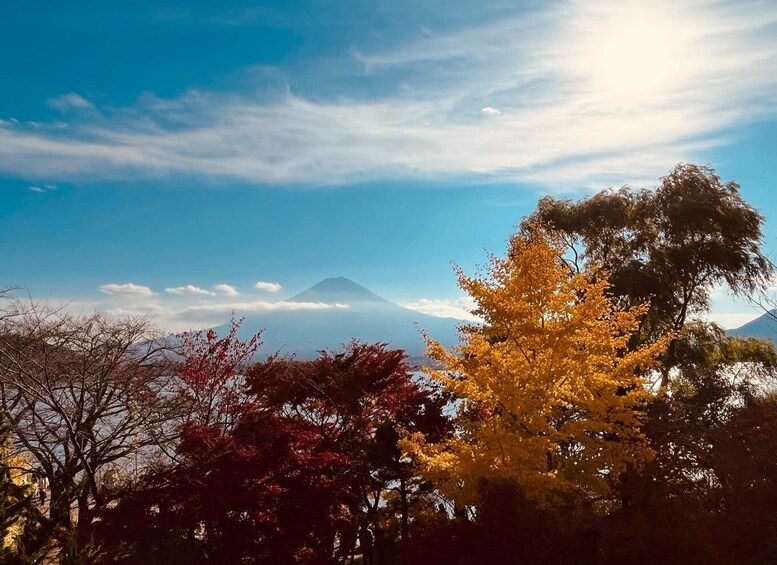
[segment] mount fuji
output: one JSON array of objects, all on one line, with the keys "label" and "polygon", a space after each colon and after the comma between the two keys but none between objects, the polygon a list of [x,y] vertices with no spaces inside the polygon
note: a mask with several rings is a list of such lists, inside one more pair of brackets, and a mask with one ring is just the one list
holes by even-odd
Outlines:
[{"label": "mount fuji", "polygon": [[[262,331],[260,356],[276,352],[296,354],[299,359],[314,358],[320,349],[337,350],[354,338],[364,342],[387,342],[391,348],[404,349],[411,358],[422,358],[425,348],[422,331],[449,348],[458,342],[457,328],[464,320],[436,317],[403,307],[380,297],[364,287],[344,277],[325,279],[306,290],[282,302],[290,303],[289,307],[268,312],[247,314],[239,330],[239,336],[244,339]],[[293,303],[322,305],[316,309],[303,308],[295,309]],[[214,328],[220,333],[228,327],[224,325]]]}]

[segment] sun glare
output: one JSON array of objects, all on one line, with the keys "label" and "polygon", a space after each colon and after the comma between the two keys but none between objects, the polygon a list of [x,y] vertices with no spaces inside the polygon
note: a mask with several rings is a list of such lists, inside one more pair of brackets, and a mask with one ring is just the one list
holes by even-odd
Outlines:
[{"label": "sun glare", "polygon": [[590,15],[583,19],[575,50],[575,72],[592,90],[614,96],[627,96],[639,99],[660,93],[666,94],[680,86],[681,74],[680,70],[687,63],[689,54],[684,43],[689,30],[683,29],[679,23],[677,15],[665,9],[659,10],[655,4],[649,6],[626,3],[618,10],[605,14]]},{"label": "sun glare", "polygon": [[639,28],[635,26],[613,31],[602,43],[592,62],[592,78],[602,84],[607,90],[615,92],[629,92],[635,90],[652,92],[671,85],[672,73],[671,55],[672,51],[672,39],[670,34],[663,30]]}]

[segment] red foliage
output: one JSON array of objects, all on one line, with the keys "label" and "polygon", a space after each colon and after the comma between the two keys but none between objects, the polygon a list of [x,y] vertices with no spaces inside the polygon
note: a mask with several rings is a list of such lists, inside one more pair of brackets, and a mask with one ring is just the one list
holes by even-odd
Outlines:
[{"label": "red foliage", "polygon": [[[385,344],[365,344],[353,342],[341,353],[321,352],[317,359],[305,362],[272,359],[253,366],[248,375],[248,385],[258,404],[284,414],[302,418],[311,423],[323,442],[345,457],[348,465],[341,479],[351,490],[349,513],[352,522],[370,522],[378,536],[382,517],[392,522],[399,514],[401,535],[407,537],[409,509],[414,500],[424,495],[425,485],[420,481],[409,483],[415,471],[412,463],[404,459],[397,445],[399,427],[437,438],[450,432],[450,423],[443,413],[445,398],[414,379],[403,350],[389,350]],[[390,489],[399,495],[398,507],[381,504]]]},{"label": "red foliage", "polygon": [[380,424],[388,420],[395,421],[402,415],[407,415],[428,399],[429,394],[413,378],[403,350],[388,350],[385,344],[367,344],[353,342],[341,353],[322,351],[317,359],[304,362],[272,358],[253,366],[248,374],[248,387],[259,404],[279,411],[296,412],[315,424],[324,437],[345,441],[371,436]]},{"label": "red foliage", "polygon": [[235,337],[238,323],[233,322],[231,333],[221,340],[211,332],[185,336],[181,380],[196,410],[182,428],[176,465],[147,478],[141,490],[127,494],[117,507],[105,513],[98,537],[111,549],[109,562],[165,562],[164,551],[174,551],[171,562],[210,563],[258,563],[329,562],[340,532],[354,531],[367,515],[374,526],[382,493],[392,481],[404,480],[406,469],[396,445],[396,425],[432,427],[446,424],[439,399],[414,381],[403,352],[388,350],[384,344],[366,345],[353,342],[341,353],[322,352],[316,360],[304,362],[273,357],[248,369],[246,383],[240,378],[241,364],[256,350],[257,341],[242,342]]},{"label": "red foliage", "polygon": [[102,534],[104,542],[111,547],[110,562],[150,562],[168,547],[186,547],[186,563],[292,563],[299,552],[313,556],[316,563],[330,556],[347,486],[342,481],[343,456],[322,446],[310,424],[299,418],[285,418],[252,408],[244,410],[239,422],[229,434],[218,428],[192,423],[185,425],[179,450],[181,461],[175,468],[151,478],[142,490],[125,499],[105,516]]},{"label": "red foliage", "polygon": [[248,340],[241,340],[236,336],[243,319],[231,319],[229,332],[222,339],[214,330],[187,332],[180,335],[182,341],[180,349],[183,359],[179,365],[180,386],[179,394],[192,408],[189,420],[204,425],[214,424],[225,428],[234,425],[242,403],[249,401],[245,395],[241,369],[251,360],[261,343],[259,339],[261,334],[256,334]]}]

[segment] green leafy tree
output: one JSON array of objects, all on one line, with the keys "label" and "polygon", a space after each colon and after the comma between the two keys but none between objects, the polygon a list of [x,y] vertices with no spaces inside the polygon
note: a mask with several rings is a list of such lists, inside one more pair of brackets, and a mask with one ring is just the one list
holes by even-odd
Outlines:
[{"label": "green leafy tree", "polygon": [[724,284],[736,294],[746,295],[762,289],[773,273],[772,265],[761,249],[763,216],[741,198],[738,184],[732,181],[724,183],[711,167],[680,163],[661,180],[655,190],[624,187],[618,190],[607,190],[577,202],[546,197],[539,202],[537,210],[524,225],[539,221],[551,226],[561,234],[568,247],[568,264],[577,271],[603,269],[609,273],[610,293],[628,306],[650,302],[650,308],[632,345],[653,341],[670,332],[678,336],[669,346],[663,360],[664,368],[661,386],[668,387],[671,370],[680,362],[682,330],[691,315],[706,313],[710,304],[710,293],[715,285]]}]

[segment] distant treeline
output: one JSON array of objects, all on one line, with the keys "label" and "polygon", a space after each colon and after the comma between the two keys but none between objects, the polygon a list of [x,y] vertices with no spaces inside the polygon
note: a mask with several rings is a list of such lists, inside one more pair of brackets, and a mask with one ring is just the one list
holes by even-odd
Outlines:
[{"label": "distant treeline", "polygon": [[429,365],[419,379],[403,352],[382,344],[351,343],[306,362],[273,354],[256,362],[261,336],[238,340],[239,319],[224,336],[208,330],[163,338],[144,320],[72,315],[5,295],[0,310],[0,434],[2,438],[0,527],[1,563],[241,564],[714,563],[777,563],[777,354],[771,342],[728,336],[720,327],[704,321],[713,288],[764,301],[775,270],[761,250],[763,217],[743,200],[735,183],[723,183],[709,167],[681,164],[650,190],[608,190],[577,202],[544,197],[511,238],[504,258],[493,257],[477,277],[457,271],[460,286],[474,299],[477,322],[460,327],[460,344],[450,351],[428,336]]}]

